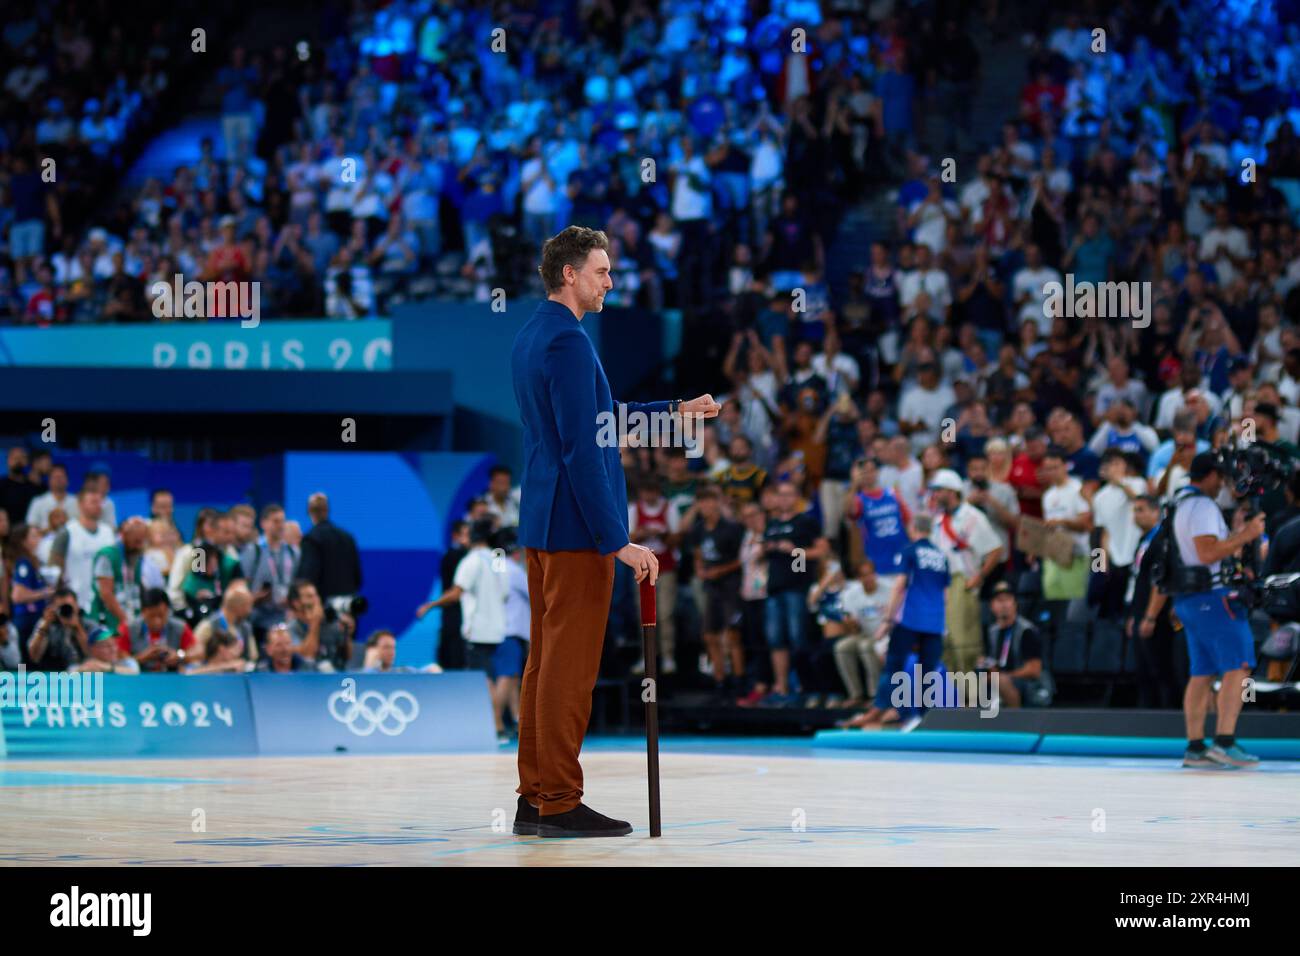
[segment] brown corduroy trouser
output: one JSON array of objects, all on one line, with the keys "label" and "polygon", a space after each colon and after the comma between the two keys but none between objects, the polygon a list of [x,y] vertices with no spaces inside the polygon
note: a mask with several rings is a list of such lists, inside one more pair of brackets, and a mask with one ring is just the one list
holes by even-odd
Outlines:
[{"label": "brown corduroy trouser", "polygon": [[579,755],[590,716],[593,691],[600,664],[613,587],[615,557],[588,550],[550,552],[526,548],[531,621],[529,654],[522,681],[519,722],[518,763],[520,782],[517,792],[539,807],[540,816],[556,815],[574,809],[581,802],[583,778]]}]

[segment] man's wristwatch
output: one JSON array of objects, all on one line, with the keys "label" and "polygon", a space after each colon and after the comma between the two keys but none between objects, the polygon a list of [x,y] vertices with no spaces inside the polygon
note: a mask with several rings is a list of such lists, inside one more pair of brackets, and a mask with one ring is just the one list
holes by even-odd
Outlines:
[{"label": "man's wristwatch", "polygon": [[669,411],[670,415],[677,415],[683,402],[684,401],[680,399],[669,400]]}]

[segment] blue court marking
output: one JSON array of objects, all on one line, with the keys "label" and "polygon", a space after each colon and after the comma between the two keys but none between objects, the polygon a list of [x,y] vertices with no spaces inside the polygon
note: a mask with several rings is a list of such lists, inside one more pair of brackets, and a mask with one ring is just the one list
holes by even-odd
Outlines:
[{"label": "blue court marking", "polygon": [[[660,737],[660,750],[662,754],[682,753],[756,757],[794,757],[827,761],[874,762],[911,762],[937,764],[1055,767],[1104,767],[1116,769],[1170,771],[1185,775],[1197,772],[1181,767],[1181,759],[1128,756],[1032,754],[898,750],[878,751],[820,747],[812,737],[713,738],[700,736]],[[584,743],[583,752],[645,753],[645,738],[630,735],[590,738]],[[1265,760],[1258,769],[1242,772],[1251,774],[1267,773],[1300,774],[1300,760]]]},{"label": "blue court marking", "polygon": [[402,836],[390,834],[359,834],[354,836],[317,836],[245,837],[213,838],[175,841],[179,845],[258,847],[272,846],[281,847],[301,847],[365,845],[400,845],[442,843],[449,842],[447,838]]},{"label": "blue court marking", "polygon": [[234,781],[198,778],[132,776],[94,773],[56,772],[0,769],[0,788],[17,787],[57,787],[127,785],[150,786],[181,786],[193,784],[226,784]]}]

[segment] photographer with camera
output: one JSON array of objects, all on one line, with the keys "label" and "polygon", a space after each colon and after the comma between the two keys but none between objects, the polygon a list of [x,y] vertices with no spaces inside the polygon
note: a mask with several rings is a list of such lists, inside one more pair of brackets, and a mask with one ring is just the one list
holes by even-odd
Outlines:
[{"label": "photographer with camera", "polygon": [[[1188,741],[1183,763],[1184,767],[1257,767],[1259,758],[1244,751],[1235,741],[1236,722],[1243,705],[1243,686],[1255,666],[1254,642],[1249,622],[1249,610],[1234,588],[1224,585],[1223,562],[1240,555],[1244,546],[1264,535],[1265,518],[1261,512],[1249,517],[1239,532],[1231,534],[1216,500],[1224,485],[1226,469],[1216,453],[1204,452],[1193,457],[1189,470],[1190,485],[1175,496],[1172,530],[1175,560],[1161,587],[1173,596],[1173,606],[1187,637],[1191,676],[1183,699]],[[1216,734],[1210,747],[1202,738],[1214,675],[1223,676],[1217,699]]]},{"label": "photographer with camera", "polygon": [[239,559],[227,550],[234,540],[234,522],[229,514],[212,513],[202,525],[203,537],[195,542],[188,556],[189,566],[181,584],[180,591],[184,601],[184,609],[180,612],[189,624],[196,624],[219,608],[225,592],[233,581],[244,577]]},{"label": "photographer with camera", "polygon": [[290,587],[288,629],[295,645],[294,650],[305,659],[314,663],[317,670],[340,672],[347,669],[352,656],[352,629],[355,625],[347,615],[341,615],[331,606],[327,607],[321,599],[315,586],[310,581],[298,580]]},{"label": "photographer with camera", "polygon": [[26,646],[26,657],[30,667],[35,670],[65,672],[89,656],[88,639],[75,592],[67,586],[58,588],[34,628]]}]

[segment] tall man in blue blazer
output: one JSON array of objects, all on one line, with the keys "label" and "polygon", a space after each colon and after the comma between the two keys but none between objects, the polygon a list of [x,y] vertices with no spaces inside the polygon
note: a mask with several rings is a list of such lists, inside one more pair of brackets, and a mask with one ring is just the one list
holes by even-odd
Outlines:
[{"label": "tall man in blue blazer", "polygon": [[[586,312],[601,312],[605,295],[612,287],[608,240],[603,232],[572,225],[544,243],[540,271],[548,297],[518,333],[512,349],[513,384],[523,426],[524,457],[518,539],[526,551],[531,620],[530,648],[521,691],[518,763],[520,782],[514,833],[550,837],[624,836],[633,828],[626,822],[607,817],[582,804],[583,778],[579,755],[591,708],[611,600],[616,559],[633,568],[637,581],[657,579],[658,565],[652,550],[629,541],[626,487],[617,440],[609,441],[610,423],[621,419],[595,348],[580,324]],[[627,403],[626,414],[638,412],[715,418],[720,408],[709,394],[687,402]]]}]

